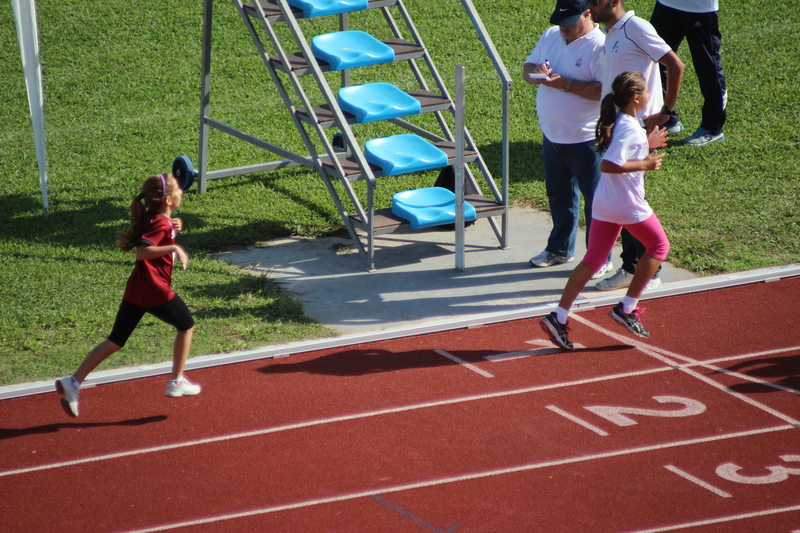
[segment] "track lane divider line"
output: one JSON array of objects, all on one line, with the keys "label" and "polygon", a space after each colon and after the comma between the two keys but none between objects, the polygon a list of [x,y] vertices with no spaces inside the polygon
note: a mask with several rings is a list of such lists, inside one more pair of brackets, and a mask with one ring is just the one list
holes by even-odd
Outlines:
[{"label": "track lane divider line", "polygon": [[249,431],[152,447],[107,454],[79,459],[0,472],[0,478],[12,475],[16,475],[101,461],[172,450],[193,446],[210,444],[242,438],[254,437],[278,432],[304,428],[331,423],[335,423],[399,413],[416,410],[517,395],[555,389],[627,378],[673,370],[665,366],[637,371],[603,376],[547,385],[540,385],[518,389],[473,395],[469,396],[382,409],[360,413],[296,423]]},{"label": "track lane divider line", "polygon": [[[747,396],[732,390],[708,377],[693,370],[687,366],[699,366],[704,367],[703,363],[693,360],[687,365],[681,365],[667,358],[664,352],[668,353],[669,357],[690,359],[650,345],[644,342],[618,334],[573,313],[572,318],[585,325],[616,340],[627,342],[633,345],[644,353],[666,364],[674,365],[675,368],[692,376],[738,399],[793,425],[800,429],[800,421],[793,418]],[[710,364],[709,369],[714,370],[714,366]],[[766,385],[772,385],[767,382],[762,383]],[[755,381],[761,383],[760,379]]]},{"label": "track lane divider line", "polygon": [[706,482],[672,465],[665,465],[664,468],[687,480],[692,482],[724,498],[729,498],[733,495],[721,490]]},{"label": "track lane divider line", "polygon": [[[405,491],[522,472],[545,468],[654,451],[774,432],[795,429],[791,424],[733,433],[646,446],[550,461],[533,463],[424,481],[367,490],[310,500],[306,500],[206,518],[156,526],[149,528],[125,531],[127,533],[152,533],[185,527],[214,523],[265,514],[357,499],[379,495]],[[796,506],[787,510],[794,510],[800,507]],[[667,531],[658,529],[648,531]]]},{"label": "track lane divider line", "polygon": [[457,357],[444,350],[437,349],[433,350],[438,354],[443,356],[448,359],[473,371],[484,377],[493,379],[494,375],[481,369],[480,368]]},{"label": "track lane divider line", "polygon": [[[658,533],[715,524],[739,520],[766,516],[776,514],[800,510],[800,505],[785,507],[728,516],[675,525],[643,530],[630,531],[629,533]],[[798,531],[792,533],[800,533],[800,529]]]}]

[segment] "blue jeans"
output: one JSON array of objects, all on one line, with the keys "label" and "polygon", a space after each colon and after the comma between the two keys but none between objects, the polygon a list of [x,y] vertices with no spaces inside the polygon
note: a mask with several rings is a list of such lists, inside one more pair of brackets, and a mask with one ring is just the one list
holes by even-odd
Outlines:
[{"label": "blue jeans", "polygon": [[584,198],[584,212],[587,225],[587,241],[591,220],[593,196],[600,178],[600,154],[595,153],[595,140],[574,144],[561,144],[553,143],[544,136],[542,148],[546,189],[553,223],[553,228],[548,239],[546,251],[559,256],[571,257],[575,256],[575,250],[580,210],[580,193]]}]

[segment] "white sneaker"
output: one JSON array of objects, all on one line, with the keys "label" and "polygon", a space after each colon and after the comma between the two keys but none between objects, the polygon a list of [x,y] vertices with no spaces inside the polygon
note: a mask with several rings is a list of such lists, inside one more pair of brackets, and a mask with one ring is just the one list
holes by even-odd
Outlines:
[{"label": "white sneaker", "polygon": [[79,409],[78,405],[79,401],[79,389],[74,387],[71,376],[55,381],[56,389],[60,396],[60,402],[63,410],[69,415],[73,417],[79,417]]},{"label": "white sneaker", "polygon": [[630,274],[621,267],[617,271],[613,276],[602,280],[595,285],[595,289],[602,291],[614,290],[628,287],[632,281],[633,275]]},{"label": "white sneaker", "polygon": [[165,395],[169,397],[176,397],[197,395],[201,392],[201,388],[198,384],[191,383],[187,378],[183,377],[177,382],[173,381],[169,381],[167,387]]},{"label": "white sneaker", "polygon": [[613,270],[613,263],[610,261],[603,265],[599,271],[592,275],[591,279],[597,279],[601,278]]},{"label": "white sneaker", "polygon": [[645,288],[645,291],[658,289],[662,286],[662,282],[660,278],[661,277],[657,278],[654,278],[650,280],[647,284]]}]

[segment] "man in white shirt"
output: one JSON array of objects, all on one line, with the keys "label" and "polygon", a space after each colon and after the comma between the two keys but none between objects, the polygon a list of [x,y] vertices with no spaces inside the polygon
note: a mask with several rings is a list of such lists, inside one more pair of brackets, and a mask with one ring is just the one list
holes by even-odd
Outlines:
[{"label": "man in white shirt", "polygon": [[[691,146],[704,146],[712,142],[724,140],[722,129],[726,119],[727,89],[720,55],[721,39],[718,20],[718,0],[657,0],[651,18],[651,24],[675,53],[686,38],[703,97],[702,118],[700,126],[693,135],[683,139],[684,143]],[[680,124],[677,114],[673,114],[671,122]],[[665,70],[662,66],[661,73],[665,77]]]},{"label": "man in white shirt", "polygon": [[[604,47],[600,60],[603,71],[603,95],[610,93],[612,81],[621,73],[627,71],[640,71],[649,85],[650,99],[641,117],[648,132],[667,122],[672,115],[677,101],[684,68],[684,64],[669,46],[658,34],[650,23],[636,16],[632,10],[626,12],[622,0],[589,0],[588,5],[593,21],[603,24],[607,33]],[[622,234],[622,266],[614,275],[597,283],[594,287],[599,290],[613,290],[629,286],[639,258],[645,251],[644,246],[623,229]],[[648,291],[662,286],[658,271],[647,286]],[[662,93],[661,75],[659,65],[666,67],[666,92]]]},{"label": "man in white shirt", "polygon": [[[600,155],[595,152],[595,129],[598,117],[602,74],[599,64],[599,55],[605,39],[597,24],[591,21],[586,0],[558,0],[549,22],[554,25],[544,32],[524,64],[523,73],[525,81],[537,87],[537,116],[543,135],[542,149],[546,188],[553,224],[545,251],[529,260],[532,266],[542,267],[571,262],[574,258],[580,207],[580,194],[584,196],[584,212],[587,223],[591,221],[591,207],[595,189],[600,178]],[[596,277],[601,276],[613,268],[609,262]]]}]

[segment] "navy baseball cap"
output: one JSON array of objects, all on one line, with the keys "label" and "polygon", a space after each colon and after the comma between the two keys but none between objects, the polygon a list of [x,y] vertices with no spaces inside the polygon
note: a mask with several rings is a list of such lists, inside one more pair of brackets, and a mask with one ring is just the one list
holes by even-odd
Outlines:
[{"label": "navy baseball cap", "polygon": [[570,27],[575,25],[583,14],[588,10],[587,0],[557,0],[556,8],[550,18],[550,23],[565,27]]}]

